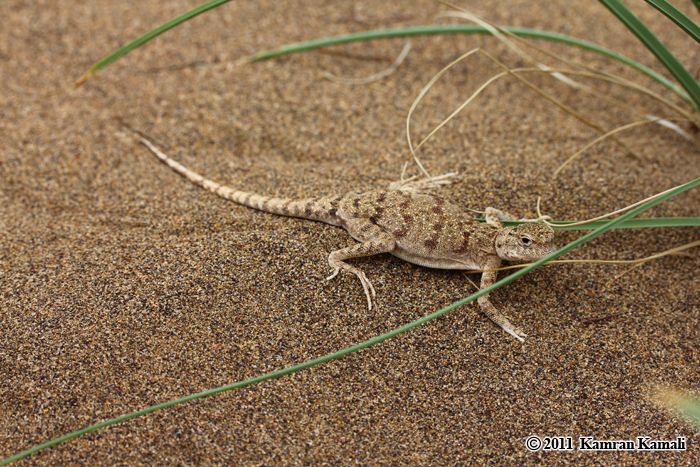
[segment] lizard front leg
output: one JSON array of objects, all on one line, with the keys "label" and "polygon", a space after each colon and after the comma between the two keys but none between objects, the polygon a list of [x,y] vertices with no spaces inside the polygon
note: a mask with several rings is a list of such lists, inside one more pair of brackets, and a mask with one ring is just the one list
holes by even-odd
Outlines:
[{"label": "lizard front leg", "polygon": [[508,220],[512,221],[517,220],[517,217],[511,214],[492,207],[487,207],[485,210],[485,218],[487,224],[498,228],[503,228],[502,220]]},{"label": "lizard front leg", "polygon": [[[504,227],[502,221],[506,220],[511,221],[526,221],[530,222],[535,221],[539,222],[541,219],[536,219],[518,218],[510,213],[491,207],[487,207],[485,210],[485,218],[488,224],[500,228]],[[544,219],[549,219],[549,217],[545,215]]]},{"label": "lizard front leg", "polygon": [[418,176],[414,176],[406,180],[392,182],[389,186],[389,190],[398,190],[408,192],[415,194],[419,194],[422,190],[432,188],[438,187],[441,185],[448,185],[452,183],[449,179],[458,175],[458,172],[451,172],[439,176],[417,180]]},{"label": "lizard front leg", "polygon": [[[507,318],[500,313],[491,303],[489,299],[489,294],[485,294],[477,299],[483,313],[491,320],[517,339],[522,342],[527,335],[518,328],[510,323]],[[496,256],[490,256],[484,267],[485,271],[482,274],[480,288],[483,289],[495,283],[497,277],[497,273],[496,269],[500,266],[501,262],[500,258]]]},{"label": "lizard front leg", "polygon": [[[346,228],[351,235],[362,242],[355,245],[331,252],[328,259],[330,265],[334,270],[334,272],[327,280],[334,278],[338,274],[341,269],[348,271],[354,274],[359,278],[361,282],[368,301],[368,308],[372,310],[372,302],[371,297],[376,297],[376,293],[371,283],[363,272],[359,269],[343,261],[352,258],[369,256],[384,253],[391,252],[396,246],[394,238],[386,232],[366,219],[354,219],[347,223]],[[370,297],[370,289],[372,293]]]}]

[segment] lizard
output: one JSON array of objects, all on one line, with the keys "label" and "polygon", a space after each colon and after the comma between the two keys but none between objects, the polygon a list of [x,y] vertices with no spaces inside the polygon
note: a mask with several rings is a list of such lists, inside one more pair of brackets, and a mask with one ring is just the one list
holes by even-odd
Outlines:
[{"label": "lizard", "polygon": [[[205,178],[173,160],[144,138],[140,141],[163,162],[186,179],[223,198],[247,207],[272,214],[318,221],[343,228],[359,243],[329,253],[328,262],[334,273],[326,279],[333,279],[342,270],[355,274],[362,284],[370,310],[376,293],[365,272],[344,261],[349,259],[387,253],[414,264],[432,268],[463,270],[483,270],[480,286],[481,290],[495,283],[501,261],[522,262],[535,261],[555,251],[554,232],[548,225],[541,223],[527,223],[504,227],[502,220],[515,220],[514,216],[489,206],[485,210],[486,223],[479,223],[458,207],[439,197],[420,193],[419,189],[391,189],[378,189],[361,194],[347,193],[342,195],[299,199],[278,198],[260,195],[227,187]],[[483,314],[522,343],[527,335],[514,325],[491,304],[488,293],[477,299]]]}]

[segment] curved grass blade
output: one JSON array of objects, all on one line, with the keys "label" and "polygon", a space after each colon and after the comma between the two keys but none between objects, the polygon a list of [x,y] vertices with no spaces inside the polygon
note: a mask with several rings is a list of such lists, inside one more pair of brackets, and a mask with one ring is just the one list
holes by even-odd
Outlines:
[{"label": "curved grass blade", "polygon": [[194,17],[211,9],[219,6],[232,0],[213,0],[173,19],[154,29],[104,58],[93,65],[88,72],[75,83],[76,86],[80,85],[92,76],[95,72],[111,63],[119,58],[166,31]]},{"label": "curved grass blade", "polygon": [[[374,30],[289,44],[281,47],[260,52],[248,57],[241,58],[237,63],[251,63],[276,57],[282,55],[296,53],[317,48],[360,41],[420,35],[461,34],[491,34],[486,28],[476,25],[429,25],[401,28]],[[619,61],[657,81],[690,103],[694,102],[683,89],[653,70],[618,53],[593,43],[557,33],[527,28],[506,26],[502,28],[515,35],[558,42],[592,51]]]},{"label": "curved grass blade", "polygon": [[700,185],[699,178],[668,191],[663,195],[653,199],[616,219],[583,236],[551,254],[483,289],[440,310],[394,330],[337,352],[277,371],[246,380],[212,389],[156,405],[87,427],[26,450],[0,461],[0,466],[6,465],[36,452],[93,431],[124,421],[145,415],[152,412],[193,400],[217,394],[234,389],[273,379],[342,357],[386,340],[437,318],[475,299],[519,278],[535,269],[611,229],[616,227],[631,218],[683,192]]},{"label": "curved grass blade", "polygon": [[676,79],[692,98],[696,109],[700,108],[700,86],[686,69],[666,47],[647,27],[644,23],[621,2],[617,0],[598,0],[605,6],[627,26],[662,63]]},{"label": "curved grass blade", "polygon": [[[480,26],[470,25],[429,25],[390,29],[374,30],[289,44],[281,47],[260,52],[251,56],[238,60],[237,63],[250,63],[268,59],[287,54],[296,53],[317,48],[368,40],[425,35],[456,34],[490,34],[488,30]],[[683,89],[653,70],[618,53],[600,46],[596,44],[553,32],[517,27],[503,27],[508,31],[519,36],[548,40],[568,44],[604,55],[621,62],[657,81],[687,101],[692,103],[691,99]],[[84,77],[75,84],[81,84],[96,72],[161,33],[206,10],[197,11],[206,7],[210,9],[230,0],[216,0],[183,15],[157,28],[113,53],[96,63]]]},{"label": "curved grass blade", "polygon": [[[623,222],[617,225],[615,229],[626,229],[676,227],[700,227],[700,218],[676,217],[678,218],[655,218],[631,219]],[[595,221],[582,225],[567,227],[568,224],[576,223],[578,221],[554,221],[550,222],[556,230],[593,230],[604,226],[610,222],[602,220],[603,221]],[[525,223],[524,221],[503,221],[504,225],[515,225]],[[480,222],[485,222],[485,219],[474,219]]]},{"label": "curved grass blade", "polygon": [[700,27],[686,16],[674,6],[665,0],[644,0],[666,16],[678,26],[682,29],[697,42],[700,43]]}]

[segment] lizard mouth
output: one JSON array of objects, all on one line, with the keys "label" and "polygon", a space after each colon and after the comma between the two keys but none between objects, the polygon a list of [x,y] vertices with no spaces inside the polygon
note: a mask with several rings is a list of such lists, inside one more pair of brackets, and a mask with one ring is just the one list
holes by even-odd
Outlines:
[{"label": "lizard mouth", "polygon": [[541,247],[536,250],[538,251],[525,251],[518,255],[514,255],[507,260],[513,262],[533,262],[538,260],[556,251],[557,250],[556,246],[552,245],[551,246]]},{"label": "lizard mouth", "polygon": [[557,250],[556,246],[552,245],[544,249],[536,256],[535,256],[529,261],[535,261],[545,257],[552,253],[553,253]]}]

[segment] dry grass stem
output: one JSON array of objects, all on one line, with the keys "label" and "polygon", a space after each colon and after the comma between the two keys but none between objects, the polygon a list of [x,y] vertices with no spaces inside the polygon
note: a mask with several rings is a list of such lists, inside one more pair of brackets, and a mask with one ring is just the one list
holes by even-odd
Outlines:
[{"label": "dry grass stem", "polygon": [[[664,191],[621,209],[612,212],[595,218],[570,224],[566,224],[567,227],[583,225],[607,218],[624,212],[664,195],[669,192],[679,187],[680,185]],[[538,197],[536,205],[536,209],[538,216],[538,218],[552,227],[557,229],[557,225],[547,222],[546,219],[552,219],[548,216],[542,215],[541,210],[541,197]]]},{"label": "dry grass stem", "polygon": [[[633,260],[585,260],[587,259],[557,260],[550,261],[544,266],[548,266],[556,264],[576,263],[589,264],[607,264],[611,265],[616,264],[630,264],[641,265],[652,260],[671,255],[675,255],[679,252],[695,247],[700,246],[700,241],[695,241],[690,243],[664,251],[660,253],[644,258]],[[494,269],[493,271],[500,271],[523,268],[529,265],[531,263],[523,263]],[[481,273],[485,270],[470,270],[468,271],[462,271],[466,274]],[[697,257],[690,255],[691,259]]]},{"label": "dry grass stem", "polygon": [[[514,34],[507,30],[462,8],[444,1],[438,0],[437,1],[458,11],[445,12],[438,16],[457,17],[474,22],[491,31],[494,36],[500,40],[523,59],[534,64],[539,68],[550,73],[558,79],[574,87],[613,104],[619,108],[644,118],[657,118],[649,115],[645,111],[632,106],[627,102],[623,102],[599,92],[593,88],[564,76],[562,72],[552,70],[549,66],[534,59],[515,45],[513,41],[519,42],[555,60],[579,69],[586,70],[591,73],[604,76],[612,80],[624,81],[633,88],[640,90],[641,86],[605,72],[600,71],[581,63],[566,58],[538,46],[532,41]],[[700,123],[695,116],[680,108],[666,99],[661,98],[665,104],[669,105],[696,124]],[[689,139],[694,139],[682,129],[674,125],[668,125],[665,120],[661,119],[657,122],[674,130]],[[506,36],[514,41],[507,40]]]},{"label": "dry grass stem", "polygon": [[409,41],[404,47],[401,53],[390,67],[380,72],[365,78],[356,78],[358,79],[338,77],[327,72],[323,72],[322,76],[334,82],[347,85],[363,85],[380,80],[396,71],[406,58],[411,48],[411,44]]}]

